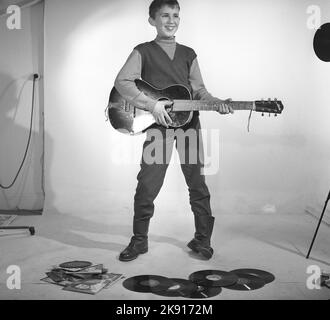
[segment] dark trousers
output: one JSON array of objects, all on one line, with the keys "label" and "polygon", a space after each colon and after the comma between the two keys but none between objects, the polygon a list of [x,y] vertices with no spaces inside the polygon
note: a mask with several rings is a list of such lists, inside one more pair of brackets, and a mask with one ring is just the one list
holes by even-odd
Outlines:
[{"label": "dark trousers", "polygon": [[144,243],[148,240],[148,231],[150,219],[154,213],[154,201],[162,187],[166,172],[171,158],[174,140],[179,155],[181,166],[189,192],[190,203],[192,211],[196,218],[208,218],[212,216],[210,205],[210,194],[207,186],[205,182],[205,177],[202,172],[203,164],[203,148],[200,127],[199,117],[194,115],[191,122],[185,127],[173,130],[158,126],[152,128],[147,130],[147,137],[143,147],[143,154],[141,162],[141,168],[137,177],[138,183],[134,200],[133,241]]}]

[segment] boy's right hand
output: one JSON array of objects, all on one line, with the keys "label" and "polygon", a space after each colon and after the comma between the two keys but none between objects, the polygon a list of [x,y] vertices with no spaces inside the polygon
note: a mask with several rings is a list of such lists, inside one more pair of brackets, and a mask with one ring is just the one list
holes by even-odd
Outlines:
[{"label": "boy's right hand", "polygon": [[163,101],[158,101],[156,104],[152,113],[155,119],[156,123],[163,126],[167,128],[170,127],[167,125],[172,123],[172,121],[165,108],[165,106],[171,106],[173,102],[166,100]]}]

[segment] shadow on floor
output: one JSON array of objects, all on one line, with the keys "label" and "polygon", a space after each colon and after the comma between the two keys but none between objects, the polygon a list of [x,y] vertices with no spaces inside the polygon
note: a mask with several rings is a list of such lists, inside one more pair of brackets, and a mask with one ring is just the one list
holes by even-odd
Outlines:
[{"label": "shadow on floor", "polygon": [[[132,232],[132,226],[130,225],[115,224],[111,225],[84,219],[78,217],[52,210],[51,212],[45,213],[43,215],[35,225],[37,235],[45,238],[54,240],[65,244],[83,248],[96,248],[119,252],[123,250],[129,243]],[[149,240],[160,243],[166,243],[186,250],[186,243],[174,238],[166,236],[160,236],[150,233],[149,236]],[[100,235],[101,234],[126,237],[127,239],[124,243],[95,240],[86,237],[83,233],[88,233]],[[199,256],[192,255],[193,258],[199,259]]]},{"label": "shadow on floor", "polygon": [[[281,216],[278,221],[277,216],[268,216],[252,215],[248,222],[244,219],[240,224],[230,225],[226,231],[233,235],[235,234],[240,237],[242,236],[251,238],[296,255],[306,258],[315,227],[311,223],[306,216],[290,215]],[[313,258],[320,250],[316,246],[328,248],[328,240],[326,243],[322,240],[326,240],[323,232],[318,234],[318,240],[315,242],[312,253],[309,258],[310,261],[315,261],[320,262],[330,267],[329,261]],[[322,256],[326,256],[330,252],[323,252]]]}]

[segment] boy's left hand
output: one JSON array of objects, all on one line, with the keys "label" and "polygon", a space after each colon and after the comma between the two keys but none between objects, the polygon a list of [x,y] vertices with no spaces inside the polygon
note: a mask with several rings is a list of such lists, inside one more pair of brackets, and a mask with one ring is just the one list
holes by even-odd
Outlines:
[{"label": "boy's left hand", "polygon": [[217,104],[219,103],[219,108],[218,112],[221,114],[225,114],[234,113],[234,111],[230,104],[228,103],[232,101],[231,97],[225,100],[222,100],[217,98],[216,97],[214,101],[218,103]]}]

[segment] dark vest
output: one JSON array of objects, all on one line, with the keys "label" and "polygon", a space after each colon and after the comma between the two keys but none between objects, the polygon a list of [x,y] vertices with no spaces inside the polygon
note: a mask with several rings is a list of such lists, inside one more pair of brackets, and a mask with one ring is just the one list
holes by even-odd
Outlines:
[{"label": "dark vest", "polygon": [[176,84],[182,84],[189,88],[191,93],[191,88],[189,80],[190,69],[193,61],[196,57],[194,50],[186,46],[176,43],[176,51],[173,60],[171,60],[167,53],[154,41],[143,43],[134,48],[139,51],[142,58],[142,65],[141,78],[156,87],[160,89]]}]

